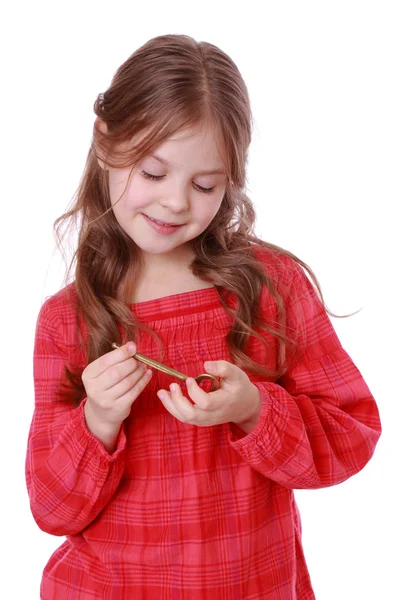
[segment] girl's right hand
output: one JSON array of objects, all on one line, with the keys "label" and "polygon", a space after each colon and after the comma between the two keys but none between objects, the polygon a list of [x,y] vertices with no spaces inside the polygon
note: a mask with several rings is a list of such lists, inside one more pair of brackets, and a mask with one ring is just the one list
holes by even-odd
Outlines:
[{"label": "girl's right hand", "polygon": [[[133,358],[137,348],[133,342],[129,342],[123,346],[101,356],[86,367],[82,374],[82,379],[86,392],[87,398],[84,409],[87,427],[104,445],[109,451],[113,448],[118,435],[121,424],[130,414],[132,404],[150,381],[151,373],[146,366]],[[132,347],[130,351],[127,346]]]}]

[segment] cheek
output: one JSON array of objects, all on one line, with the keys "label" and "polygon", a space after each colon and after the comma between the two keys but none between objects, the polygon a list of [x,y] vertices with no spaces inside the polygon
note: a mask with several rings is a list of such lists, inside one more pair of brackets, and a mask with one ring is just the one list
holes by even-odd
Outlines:
[{"label": "cheek", "polygon": [[127,181],[119,182],[115,181],[110,183],[110,193],[112,204],[115,204],[114,211],[118,214],[135,212],[148,205],[151,200],[151,196],[148,189],[137,180],[134,177],[126,188]]},{"label": "cheek", "polygon": [[199,214],[199,218],[207,224],[212,221],[215,216],[218,212],[221,206],[223,198],[223,195],[217,198],[206,199],[206,201],[198,204],[198,208],[197,209]]},{"label": "cheek", "polygon": [[145,186],[136,183],[131,186],[129,191],[128,202],[128,208],[132,210],[139,210],[147,206],[153,199],[151,194]]}]

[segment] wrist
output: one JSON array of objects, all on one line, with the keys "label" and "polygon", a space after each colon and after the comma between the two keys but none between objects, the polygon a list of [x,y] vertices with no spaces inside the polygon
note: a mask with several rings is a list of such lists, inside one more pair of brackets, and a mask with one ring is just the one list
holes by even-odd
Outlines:
[{"label": "wrist", "polygon": [[253,430],[257,424],[261,413],[262,405],[262,399],[261,394],[258,388],[252,383],[253,390],[252,399],[250,403],[251,409],[248,416],[244,419],[239,422],[234,423],[247,434]]},{"label": "wrist", "polygon": [[111,453],[115,450],[116,444],[122,423],[117,423],[101,420],[93,411],[90,404],[87,400],[84,407],[84,414],[87,430],[100,441],[108,452]]}]

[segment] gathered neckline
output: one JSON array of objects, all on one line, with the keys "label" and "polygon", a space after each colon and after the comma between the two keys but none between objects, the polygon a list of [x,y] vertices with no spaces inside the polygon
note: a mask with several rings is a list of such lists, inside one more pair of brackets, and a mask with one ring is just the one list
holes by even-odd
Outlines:
[{"label": "gathered neckline", "polygon": [[215,309],[221,306],[219,295],[215,286],[178,293],[150,300],[134,303],[130,303],[130,308],[138,318],[148,320],[156,320],[207,310]]}]

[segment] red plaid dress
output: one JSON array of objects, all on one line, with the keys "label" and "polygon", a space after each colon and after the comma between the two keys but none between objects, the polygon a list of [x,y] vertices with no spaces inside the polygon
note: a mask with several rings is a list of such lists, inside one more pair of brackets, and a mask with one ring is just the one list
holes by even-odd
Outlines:
[{"label": "red plaid dress", "polygon": [[[262,394],[262,411],[256,427],[247,435],[232,423],[203,428],[182,423],[167,412],[156,396],[157,389],[167,388],[172,379],[158,371],[133,405],[130,416],[123,423],[115,451],[110,455],[85,426],[84,401],[76,408],[54,401],[67,359],[85,367],[82,355],[76,352],[75,316],[64,289],[45,301],[38,316],[34,350],[35,407],[27,448],[26,475],[32,513],[41,530],[66,538],[45,566],[41,587],[41,599],[172,600],[312,600],[314,596],[301,544],[301,525],[292,489],[319,488],[338,484],[361,470],[372,456],[381,431],[377,406],[360,372],[344,350],[305,272],[291,259],[276,260],[263,251],[259,255],[270,273],[288,285],[285,301],[290,327],[302,316],[305,320],[305,333],[300,337],[301,357],[278,382],[247,373]],[[167,350],[163,362],[193,377],[204,371],[204,360],[231,360],[225,338],[232,321],[221,305],[215,287],[178,294],[132,305],[133,312],[161,336]],[[277,340],[265,334],[269,342],[269,351],[253,336],[247,353],[272,368],[276,368]],[[268,291],[263,287],[261,300],[264,319],[276,319],[276,305]],[[157,345],[148,334],[141,335],[138,351],[158,359]]]}]

